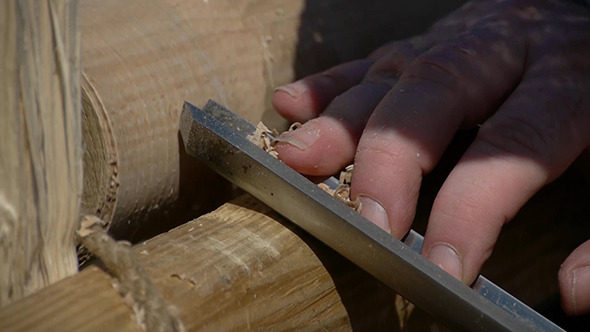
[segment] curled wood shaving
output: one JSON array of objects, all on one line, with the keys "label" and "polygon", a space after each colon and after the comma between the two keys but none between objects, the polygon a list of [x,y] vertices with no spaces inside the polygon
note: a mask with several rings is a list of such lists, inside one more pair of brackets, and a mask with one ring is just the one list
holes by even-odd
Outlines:
[{"label": "curled wood shaving", "polygon": [[352,173],[354,169],[354,165],[352,164],[350,165],[348,165],[340,174],[339,178],[339,182],[343,184],[347,184],[350,185],[351,183],[352,177]]},{"label": "curled wood shaving", "polygon": [[[291,141],[287,138],[282,138],[275,129],[271,130],[260,121],[257,125],[255,132],[248,136],[246,138],[255,144],[275,158],[278,158],[278,153],[276,150],[276,144],[280,141],[284,141],[299,147],[295,142]],[[340,174],[339,180],[340,184],[335,190],[330,189],[327,185],[320,183],[318,186],[328,193],[342,202],[354,210],[359,212],[361,208],[360,198],[353,201],[350,200],[350,186],[352,175],[353,165],[348,165]],[[301,128],[301,123],[295,122],[289,127],[288,131],[292,131]]]},{"label": "curled wood shaving", "polygon": [[[277,130],[269,128],[261,122],[259,122],[256,128],[255,132],[247,136],[247,139],[255,144],[275,158],[278,158],[278,153],[276,150],[276,144],[279,142],[286,142],[297,147],[301,149],[305,149],[305,146],[301,146],[301,143],[290,139],[289,137],[281,137]],[[289,127],[288,131],[292,131],[298,129],[302,126],[300,122],[295,122]]]},{"label": "curled wood shaving", "polygon": [[291,124],[288,130],[288,131],[292,131],[298,129],[302,127],[302,124],[298,122],[293,122],[295,123]]},{"label": "curled wood shaving", "polygon": [[247,139],[255,144],[275,158],[278,158],[278,153],[275,147],[277,142],[276,138],[280,135],[275,129],[271,130],[265,125],[261,122],[259,122],[256,128],[255,132],[247,136]]},{"label": "curled wood shaving", "polygon": [[[302,150],[303,150],[307,147],[303,143],[290,137],[286,137],[281,134],[281,135],[275,137],[275,141],[278,142],[285,142],[298,148]],[[288,132],[290,132],[298,129],[302,126],[300,122],[295,122],[289,127]]]},{"label": "curled wood shaving", "polygon": [[350,187],[352,175],[353,165],[348,165],[340,174],[339,180],[340,184],[336,189],[332,189],[323,183],[317,185],[323,190],[348,206],[357,212],[360,212],[361,206],[360,197],[351,202],[350,195]]}]

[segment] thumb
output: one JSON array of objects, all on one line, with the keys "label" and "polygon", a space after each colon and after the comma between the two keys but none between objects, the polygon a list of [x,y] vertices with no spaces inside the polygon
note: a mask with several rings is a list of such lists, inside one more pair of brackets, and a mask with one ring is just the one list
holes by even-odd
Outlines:
[{"label": "thumb", "polygon": [[559,271],[558,277],[561,296],[561,300],[562,306],[565,312],[570,315],[579,315],[590,311],[590,240],[588,240],[573,251],[567,259],[563,263]]}]

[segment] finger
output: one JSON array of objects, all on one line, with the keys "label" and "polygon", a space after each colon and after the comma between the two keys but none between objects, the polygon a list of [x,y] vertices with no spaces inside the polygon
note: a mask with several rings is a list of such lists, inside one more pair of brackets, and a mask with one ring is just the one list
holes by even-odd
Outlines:
[{"label": "finger", "polygon": [[488,31],[476,31],[457,40],[438,45],[416,59],[403,74],[400,80],[380,104],[371,117],[358,145],[352,184],[353,198],[360,197],[362,202],[361,214],[400,239],[408,230],[413,217],[422,176],[433,168],[459,127],[473,125],[486,118],[513,88],[520,78],[524,61],[524,50],[505,36]]},{"label": "finger", "polygon": [[280,159],[300,173],[317,176],[335,174],[351,163],[356,147],[360,135],[369,115],[389,89],[390,86],[365,83],[355,87],[335,99],[322,116],[306,122],[300,129],[282,134],[281,138],[288,142],[279,142],[276,147]]},{"label": "finger", "polygon": [[273,94],[272,103],[274,107],[281,116],[292,122],[305,122],[318,116],[336,96],[341,94],[359,83],[370,68],[372,61],[364,59],[353,61],[336,66],[324,72],[307,77],[293,83],[278,87]]},{"label": "finger", "polygon": [[481,127],[476,139],[450,174],[441,188],[433,205],[423,247],[423,255],[457,278],[468,284],[474,281],[482,265],[491,253],[502,226],[514,217],[518,211],[540,188],[560,175],[587,146],[590,139],[587,129],[590,124],[587,108],[590,104],[578,98],[583,91],[573,85],[571,89],[565,84],[551,96],[543,91],[551,82],[549,74],[543,79],[525,77],[520,85],[498,111]]},{"label": "finger", "polygon": [[574,250],[564,262],[559,270],[558,277],[561,296],[561,300],[562,306],[565,312],[570,315],[579,315],[590,311],[590,240],[584,243]]},{"label": "finger", "polygon": [[334,99],[321,116],[304,124],[300,129],[283,134],[282,138],[287,139],[290,143],[278,143],[277,148],[280,159],[301,173],[312,175],[329,175],[334,174],[352,162],[359,138],[366,124],[368,118],[383,97],[397,81],[400,74],[417,55],[418,51],[413,49],[407,42],[403,41],[390,46],[389,53],[381,57],[371,68],[362,82]]}]

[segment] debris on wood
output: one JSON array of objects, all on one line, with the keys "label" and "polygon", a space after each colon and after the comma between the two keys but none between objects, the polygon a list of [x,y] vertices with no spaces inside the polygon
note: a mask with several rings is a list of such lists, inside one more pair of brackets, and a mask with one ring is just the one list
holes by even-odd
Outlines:
[{"label": "debris on wood", "polygon": [[[255,144],[275,158],[278,158],[278,153],[276,150],[276,144],[281,141],[287,142],[298,147],[296,142],[292,142],[289,138],[281,137],[276,129],[270,129],[260,121],[257,125],[255,132],[247,136],[248,140]],[[361,206],[360,199],[358,198],[353,201],[350,198],[350,187],[354,165],[348,165],[340,174],[339,179],[340,185],[334,189],[329,188],[326,184],[321,183],[317,185],[322,189],[348,206],[357,212],[360,212]],[[300,122],[292,123],[287,131],[297,130],[302,126]]]},{"label": "debris on wood", "polygon": [[343,184],[347,184],[350,185],[351,183],[352,177],[352,173],[354,169],[354,164],[350,164],[352,165],[348,165],[340,174],[339,178],[339,182]]},{"label": "debris on wood", "polygon": [[[281,137],[281,136],[276,129],[270,129],[260,121],[257,125],[255,132],[247,136],[247,139],[255,144],[275,158],[278,158],[278,153],[276,150],[276,144],[279,142],[286,142],[297,147],[301,149],[306,148],[299,143],[299,142],[292,140],[288,137]],[[292,131],[298,129],[302,126],[300,122],[296,122],[291,124],[288,131]]]},{"label": "debris on wood", "polygon": [[272,157],[278,158],[278,153],[275,148],[279,134],[275,129],[271,130],[265,125],[261,121],[257,125],[255,132],[247,136],[247,139],[258,146],[265,151],[269,153]]},{"label": "debris on wood", "polygon": [[361,203],[358,197],[353,202],[350,198],[350,187],[353,169],[353,165],[349,165],[340,173],[339,180],[339,186],[334,189],[332,189],[327,185],[323,183],[317,184],[320,188],[339,200],[357,212],[360,212],[361,208]]}]

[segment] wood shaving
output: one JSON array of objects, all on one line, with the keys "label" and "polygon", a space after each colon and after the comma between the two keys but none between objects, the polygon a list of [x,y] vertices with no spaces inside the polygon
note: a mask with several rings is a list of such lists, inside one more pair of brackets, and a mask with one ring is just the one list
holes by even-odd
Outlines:
[{"label": "wood shaving", "polygon": [[336,189],[332,189],[327,185],[323,183],[319,183],[318,186],[323,190],[357,212],[360,212],[361,206],[360,198],[358,198],[353,201],[350,198],[350,187],[352,175],[353,165],[349,165],[340,173],[339,180],[339,185]]},{"label": "wood shaving", "polygon": [[[287,139],[283,139],[279,138],[280,135],[277,130],[269,128],[260,121],[257,125],[255,132],[247,136],[247,139],[255,144],[275,158],[278,158],[278,153],[276,150],[276,144],[280,141],[285,141],[291,144],[297,145]],[[361,206],[360,199],[358,198],[352,202],[350,199],[350,187],[353,169],[353,165],[349,165],[340,173],[339,180],[340,184],[337,188],[333,190],[323,183],[318,184],[319,187],[357,212],[360,212]],[[302,124],[296,121],[295,123],[291,124],[288,131],[292,131],[301,128]]]},{"label": "wood shaving", "polygon": [[350,165],[348,165],[340,174],[339,178],[339,182],[343,184],[347,184],[350,185],[351,183],[352,177],[352,173],[354,169],[354,165],[352,164]]},{"label": "wood shaving", "polygon": [[269,153],[272,157],[278,158],[278,153],[275,147],[277,142],[276,138],[280,135],[275,129],[271,130],[265,125],[261,121],[257,125],[255,132],[247,136],[247,139],[258,146],[265,151]]},{"label": "wood shaving", "polygon": [[288,130],[288,131],[292,131],[298,129],[302,127],[302,124],[298,122],[293,122],[295,123],[291,124]]},{"label": "wood shaving", "polygon": [[361,203],[359,198],[353,201],[350,200],[350,185],[348,184],[341,183],[336,189],[332,189],[327,185],[323,183],[319,183],[318,186],[323,190],[343,203],[355,211],[360,212],[361,207]]},{"label": "wood shaving", "polygon": [[[275,158],[278,158],[278,153],[276,150],[276,144],[279,142],[286,142],[295,146],[301,149],[305,149],[305,146],[301,146],[301,144],[286,137],[281,137],[276,129],[270,129],[265,125],[261,121],[257,125],[255,132],[247,136],[247,139],[255,144]],[[302,126],[300,122],[295,122],[289,127],[288,131],[292,131],[298,129]]]}]

